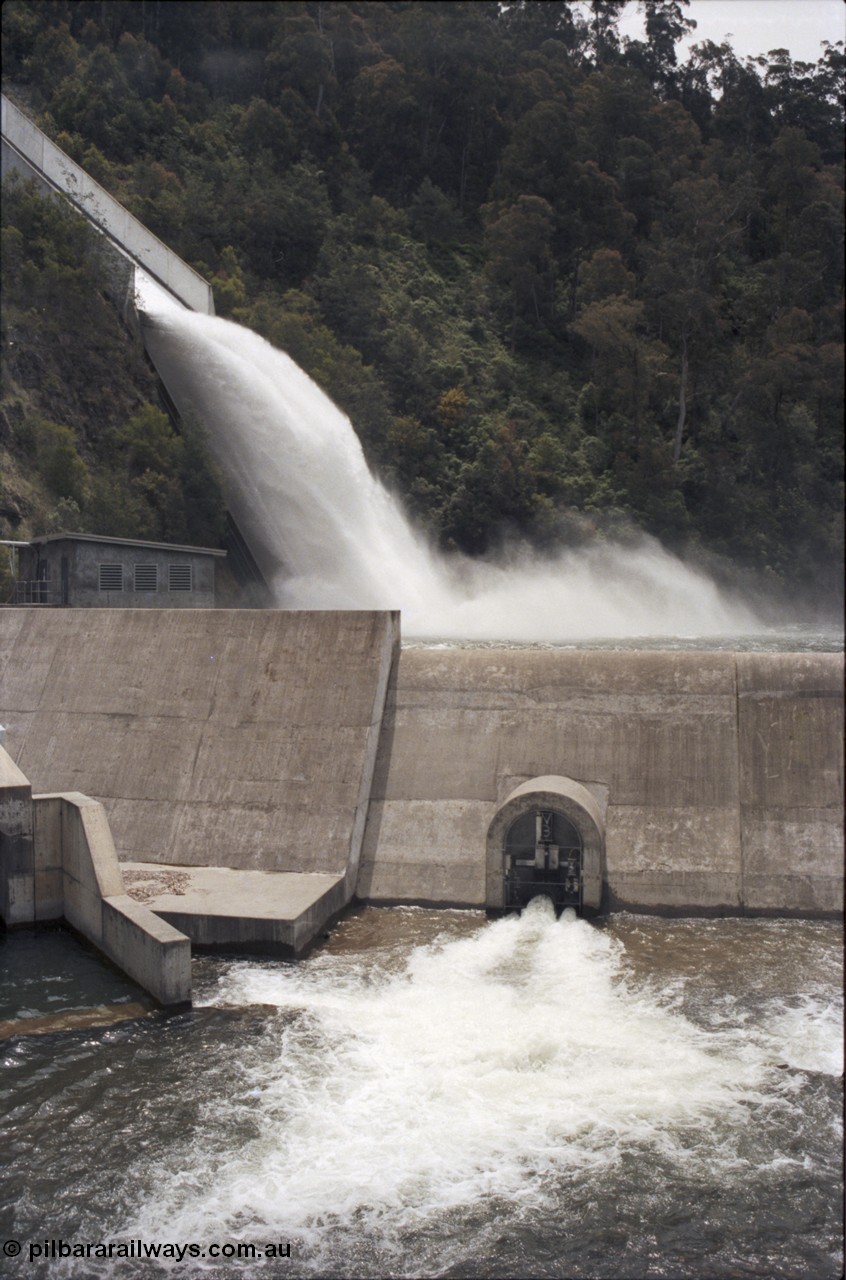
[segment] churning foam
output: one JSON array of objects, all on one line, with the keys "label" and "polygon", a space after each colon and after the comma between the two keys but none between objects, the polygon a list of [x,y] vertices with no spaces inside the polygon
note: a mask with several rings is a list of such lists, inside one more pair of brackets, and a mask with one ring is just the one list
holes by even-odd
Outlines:
[{"label": "churning foam", "polygon": [[772,1031],[764,1039],[747,1029],[702,1030],[630,978],[620,942],[580,920],[556,920],[547,900],[537,900],[521,915],[485,925],[469,937],[416,946],[399,969],[369,966],[357,955],[320,953],[298,967],[236,963],[224,977],[216,1003],[276,1005],[285,1017],[267,1024],[277,1055],[235,1046],[243,1083],[237,1097],[208,1101],[201,1125],[212,1133],[232,1126],[234,1138],[208,1152],[199,1136],[172,1175],[157,1174],[157,1198],[127,1230],[158,1238],[296,1238],[315,1249],[322,1235],[345,1226],[387,1240],[448,1212],[504,1201],[540,1210],[565,1178],[607,1174],[626,1154],[680,1163],[688,1177],[711,1176],[717,1163],[730,1181],[750,1109],[764,1103],[764,1090],[786,1050]]},{"label": "churning foam", "polygon": [[205,425],[214,454],[224,473],[229,507],[268,581],[273,581],[279,607],[313,609],[402,609],[405,635],[476,639],[565,641],[601,637],[726,635],[758,631],[760,625],[744,606],[728,601],[705,575],[693,570],[645,535],[635,546],[602,545],[545,558],[522,550],[495,561],[440,554],[409,521],[399,501],[371,474],[350,421],[288,356],[245,328],[228,321],[192,313],[164,303],[162,292],[147,288],[138,305],[146,315],[145,342],[182,415],[194,413]]}]

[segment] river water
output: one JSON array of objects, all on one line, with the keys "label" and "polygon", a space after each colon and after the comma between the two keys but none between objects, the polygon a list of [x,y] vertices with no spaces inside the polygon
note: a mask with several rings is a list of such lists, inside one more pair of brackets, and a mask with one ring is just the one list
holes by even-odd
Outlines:
[{"label": "river water", "polygon": [[[309,958],[299,962],[196,957],[194,1010],[133,1019],[109,1027],[13,1037],[3,1044],[3,1234],[24,1248],[8,1273],[23,1276],[239,1276],[838,1277],[842,1269],[842,928],[833,923],[773,920],[667,920],[623,914],[598,925],[556,917],[541,899],[521,915],[490,921],[480,912],[368,907],[347,917]],[[71,938],[53,935],[64,961],[34,960],[29,937],[5,939],[7,957],[25,956],[6,999],[7,1014],[33,1016],[84,1002],[87,983],[96,982],[95,1002],[133,1000],[123,979],[92,974],[92,961]],[[52,1242],[112,1249],[112,1258],[28,1257]],[[208,1255],[156,1262],[118,1254],[164,1244]],[[258,1251],[250,1261],[233,1257],[245,1245]],[[225,1263],[209,1257],[214,1246],[231,1255]]]}]

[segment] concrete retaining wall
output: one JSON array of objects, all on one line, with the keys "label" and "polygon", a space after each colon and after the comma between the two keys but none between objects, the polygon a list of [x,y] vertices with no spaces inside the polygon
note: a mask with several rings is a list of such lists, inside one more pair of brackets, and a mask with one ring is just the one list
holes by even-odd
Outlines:
[{"label": "concrete retaining wall", "polygon": [[103,805],[79,793],[32,796],[30,783],[0,747],[0,917],[7,926],[22,926],[63,919],[164,1006],[191,1002],[191,960],[189,939],[125,894],[122,876]]},{"label": "concrete retaining wall", "polygon": [[[42,187],[61,193],[135,262],[192,310],[214,315],[213,295],[209,284],[156,237],[57,146],[13,103],[3,94],[2,104],[3,171],[16,169],[28,177],[33,177]],[[127,269],[126,283],[131,279]]]},{"label": "concrete retaining wall", "polygon": [[189,938],[127,895],[105,811],[100,803],[78,793],[34,796],[36,871],[36,898],[39,903],[38,919],[47,919],[46,903],[61,903],[57,913],[164,1006],[191,1002],[191,958]]},{"label": "concrete retaining wall", "polygon": [[487,901],[482,850],[493,814],[515,788],[535,777],[551,773],[574,779],[594,795],[606,817],[607,904],[613,908],[707,912],[840,913],[843,888],[842,835],[842,656],[833,654],[768,654],[455,650],[403,650],[388,702],[359,877],[358,896],[371,901],[415,901],[483,905]]},{"label": "concrete retaining wall", "polygon": [[217,610],[17,610],[0,610],[0,718],[7,726],[7,746],[36,788],[82,791],[103,801],[121,859],[260,870],[325,872],[345,877],[348,898],[354,890],[389,674],[399,645],[398,615],[371,612],[321,613]]}]

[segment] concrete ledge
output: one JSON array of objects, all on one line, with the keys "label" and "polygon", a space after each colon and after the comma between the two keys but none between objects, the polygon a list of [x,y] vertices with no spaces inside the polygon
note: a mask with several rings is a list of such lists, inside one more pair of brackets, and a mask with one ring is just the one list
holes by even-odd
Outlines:
[{"label": "concrete ledge", "polygon": [[134,862],[121,864],[129,894],[188,936],[194,945],[211,949],[272,952],[298,954],[310,946],[326,924],[346,906],[349,900],[343,876],[314,873],[295,873],[234,870],[226,867],[191,867],[182,865]]}]

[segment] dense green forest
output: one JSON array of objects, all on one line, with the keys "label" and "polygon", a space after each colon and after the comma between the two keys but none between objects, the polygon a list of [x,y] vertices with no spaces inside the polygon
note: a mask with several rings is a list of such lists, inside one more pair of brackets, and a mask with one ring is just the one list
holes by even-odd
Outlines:
[{"label": "dense green forest", "polygon": [[[843,47],[827,45],[817,64],[793,63],[784,51],[740,62],[727,45],[699,44],[683,64],[675,53],[690,24],[684,0],[644,0],[645,39],[631,42],[618,36],[619,3],[219,3],[9,2],[3,5],[4,85],[55,141],[213,284],[218,312],[246,324],[289,352],[351,416],[371,463],[442,546],[481,554],[514,532],[540,545],[578,542],[634,525],[692,558],[741,566],[790,591],[841,591],[843,534]],[[207,540],[220,535],[220,496],[196,426],[177,437],[157,407],[151,373],[100,302],[74,322],[84,284],[99,299],[93,256],[57,214],[37,214],[32,195],[20,189],[5,205],[4,253],[13,296],[4,336],[44,361],[64,347],[64,363],[49,367],[50,392],[7,367],[1,446],[16,475],[36,474],[50,501],[16,492],[17,518],[3,511],[10,532],[76,510],[79,527]],[[82,336],[98,353],[94,388],[77,386],[89,356],[67,352]]]}]

